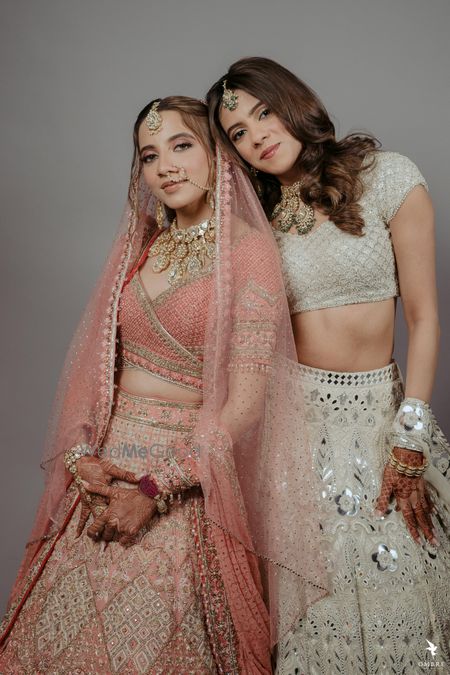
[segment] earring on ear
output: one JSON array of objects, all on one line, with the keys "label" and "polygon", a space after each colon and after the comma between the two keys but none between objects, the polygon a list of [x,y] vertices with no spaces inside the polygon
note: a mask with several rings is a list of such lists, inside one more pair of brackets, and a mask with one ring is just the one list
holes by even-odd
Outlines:
[{"label": "earring on ear", "polygon": [[215,201],[215,195],[216,185],[215,176],[216,172],[215,165],[215,159],[213,161],[208,178],[208,184],[211,184],[208,190],[206,200],[209,207],[214,211],[216,206]]},{"label": "earring on ear", "polygon": [[159,229],[164,229],[165,215],[165,214],[162,202],[158,200],[156,206],[156,222]]},{"label": "earring on ear", "polygon": [[258,175],[259,171],[259,170],[252,166],[250,168],[250,173],[254,176],[256,177]]},{"label": "earring on ear", "polygon": [[208,190],[207,201],[208,204],[213,211],[215,210],[215,190],[213,187],[212,189]]}]

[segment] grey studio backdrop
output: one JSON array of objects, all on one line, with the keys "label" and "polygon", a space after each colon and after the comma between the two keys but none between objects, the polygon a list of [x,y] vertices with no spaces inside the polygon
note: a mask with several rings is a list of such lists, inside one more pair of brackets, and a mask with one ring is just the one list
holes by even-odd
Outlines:
[{"label": "grey studio backdrop", "polygon": [[[449,229],[450,115],[449,0],[278,0],[177,1],[111,0],[1,0],[1,137],[2,288],[1,487],[0,492],[2,551],[0,608],[2,612],[21,558],[43,484],[39,464],[50,407],[67,346],[113,238],[125,200],[131,155],[131,126],[138,111],[151,98],[173,94],[202,96],[233,60],[246,55],[264,55],[280,61],[305,79],[320,95],[337,124],[339,136],[357,128],[372,131],[386,147],[412,157],[428,180],[436,209],[438,275],[442,329],[441,352],[433,402],[435,413],[445,432],[449,435],[448,402],[450,355],[449,284]],[[405,328],[399,320],[396,356],[405,368]]]}]

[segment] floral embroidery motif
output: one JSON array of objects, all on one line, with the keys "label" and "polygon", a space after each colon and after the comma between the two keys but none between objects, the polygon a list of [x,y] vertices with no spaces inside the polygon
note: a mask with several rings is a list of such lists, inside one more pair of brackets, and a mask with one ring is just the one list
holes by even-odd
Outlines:
[{"label": "floral embroidery motif", "polygon": [[439,472],[446,478],[450,479],[450,470],[449,472],[450,464],[450,456],[445,452],[441,452],[441,453],[433,457],[432,462]]},{"label": "floral embroidery motif", "polygon": [[271,294],[251,280],[240,294],[233,311],[235,319],[231,343],[231,356],[228,370],[234,370],[248,366],[267,368],[271,362],[276,339],[279,293]]},{"label": "floral embroidery motif", "polygon": [[394,549],[389,549],[385,544],[379,544],[377,552],[372,554],[372,560],[377,563],[377,568],[381,571],[385,571],[387,570],[393,572],[397,569],[398,565],[397,561],[398,559],[398,552]]},{"label": "floral embroidery motif", "polygon": [[[437,507],[439,516],[431,516],[441,545],[437,548],[427,544],[417,545],[408,532],[402,516],[392,505],[380,519],[373,515],[375,501],[379,495],[382,472],[386,460],[387,434],[403,397],[402,378],[394,362],[385,368],[363,373],[330,372],[297,364],[292,373],[292,386],[300,388],[304,395],[307,430],[321,497],[320,518],[326,548],[326,563],[332,586],[331,595],[311,605],[306,615],[280,645],[276,675],[324,672],[381,675],[388,672],[416,672],[418,663],[422,658],[426,636],[434,635],[441,646],[443,660],[450,660],[446,639],[450,616],[447,588],[450,571],[449,515],[437,492],[430,487],[430,495]],[[431,460],[443,475],[449,476],[450,446],[434,420]]]},{"label": "floral embroidery motif", "polygon": [[[211,542],[204,545],[207,550],[200,563],[195,533],[204,527],[204,511],[200,508],[194,512],[194,505],[204,505],[198,490],[191,490],[179,504],[176,500],[167,515],[155,518],[149,527],[141,529],[133,546],[126,549],[113,539],[104,552],[84,533],[77,539],[75,534],[81,507],[79,503],[12,627],[5,649],[0,656],[0,672],[66,672],[107,673],[170,673],[193,672],[203,675],[214,672],[236,672],[237,655],[232,623],[224,594],[219,562]],[[118,390],[118,408],[125,408],[130,418],[124,419],[113,412],[103,443],[104,447],[118,447],[131,441],[138,446],[176,448],[183,447],[186,432],[167,430],[164,425],[150,427],[142,423],[145,419],[162,420],[169,411],[174,426],[187,427],[197,414],[198,404],[181,404],[156,400],[144,407],[144,399]],[[114,458],[117,465],[141,474],[158,465],[158,459],[150,455],[124,456]],[[207,628],[206,610],[209,618],[214,609],[217,622]],[[203,588],[201,575],[206,575],[210,584]],[[49,542],[42,547],[44,555],[53,544]],[[221,625],[226,626],[226,634],[221,634]],[[191,475],[182,467],[184,477]],[[225,666],[221,671],[217,659]]]},{"label": "floral embroidery motif", "polygon": [[354,516],[358,512],[360,499],[357,495],[353,495],[352,490],[345,488],[340,495],[335,498],[335,501],[338,506],[338,514],[346,516]]}]

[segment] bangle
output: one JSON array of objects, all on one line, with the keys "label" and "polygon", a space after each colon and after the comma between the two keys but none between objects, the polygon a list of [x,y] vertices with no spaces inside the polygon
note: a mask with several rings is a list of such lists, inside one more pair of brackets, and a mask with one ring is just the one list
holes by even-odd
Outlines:
[{"label": "bangle", "polygon": [[141,493],[148,497],[153,498],[156,502],[157,509],[160,514],[168,512],[168,506],[166,500],[168,495],[163,495],[155,481],[148,475],[144,475],[140,480],[138,484],[138,488]]},{"label": "bangle", "polygon": [[77,485],[80,492],[84,494],[86,501],[91,502],[92,500],[91,496],[86,490],[77,471],[76,464],[77,460],[83,456],[92,455],[91,448],[88,444],[83,443],[72,447],[64,453],[64,462],[66,467],[73,476],[74,481]]},{"label": "bangle", "polygon": [[397,472],[410,477],[418,477],[422,475],[426,470],[428,466],[428,460],[424,459],[424,463],[420,466],[412,466],[403,462],[399,461],[393,454],[392,450],[389,455],[389,464],[395,468]]}]

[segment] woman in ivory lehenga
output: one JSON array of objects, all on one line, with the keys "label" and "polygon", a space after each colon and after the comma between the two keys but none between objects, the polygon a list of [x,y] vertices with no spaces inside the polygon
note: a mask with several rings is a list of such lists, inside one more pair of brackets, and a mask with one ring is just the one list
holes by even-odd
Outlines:
[{"label": "woman in ivory lehenga", "polygon": [[173,673],[271,673],[270,649],[310,605],[325,595],[325,569],[320,567],[320,537],[313,490],[302,486],[303,476],[314,484],[304,432],[301,396],[288,385],[295,352],[277,247],[269,225],[247,178],[215,150],[209,132],[206,105],[192,98],[170,97],[150,102],[138,116],[134,130],[135,149],[127,209],[104,268],[70,346],[55,399],[42,466],[47,474],[46,488],[2,626],[0,673],[35,673]]},{"label": "woman in ivory lehenga", "polygon": [[[433,211],[425,180],[412,160],[397,153],[380,151],[378,142],[368,135],[351,134],[338,142],[331,120],[316,94],[293,74],[272,60],[257,57],[238,60],[207,94],[213,136],[248,173],[273,228],[279,247],[299,362],[293,371],[291,387],[303,390],[308,431],[316,478],[320,479],[321,519],[324,541],[328,543],[327,563],[331,594],[314,604],[278,648],[278,673],[351,674],[446,672],[450,665],[450,639],[449,447],[429,406],[436,366],[439,332],[435,278]],[[406,385],[392,356],[396,299],[400,293],[409,333]]]}]

